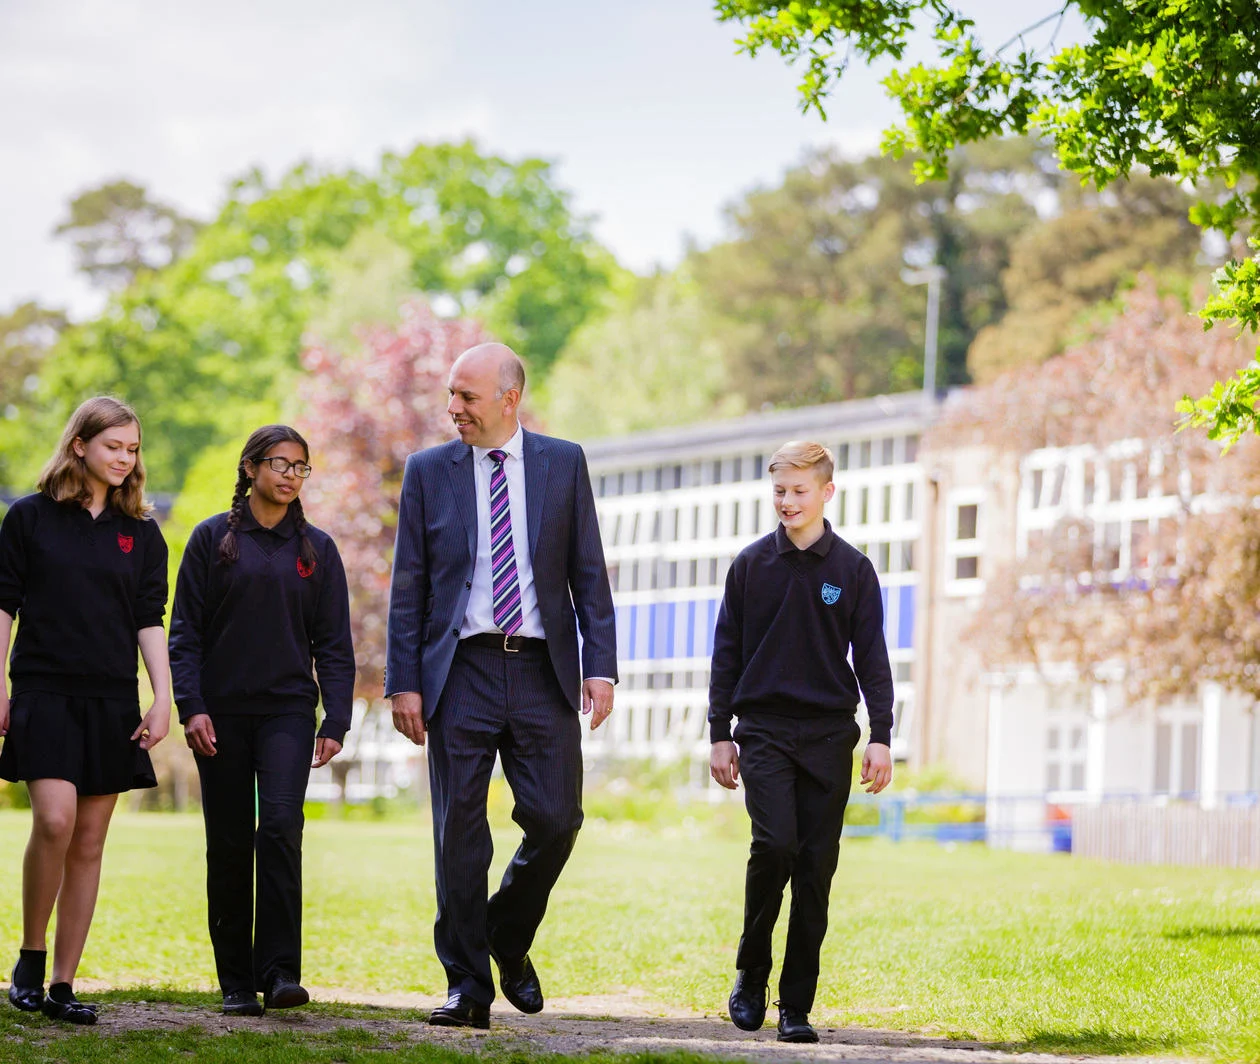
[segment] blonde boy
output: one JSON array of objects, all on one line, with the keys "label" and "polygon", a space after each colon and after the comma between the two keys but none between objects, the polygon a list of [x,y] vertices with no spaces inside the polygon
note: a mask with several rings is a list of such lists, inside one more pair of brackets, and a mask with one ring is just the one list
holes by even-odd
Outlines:
[{"label": "blonde boy", "polygon": [[744,925],[736,959],[737,977],[728,1003],[731,1019],[742,1030],[757,1030],[765,1020],[771,962],[771,937],[788,881],[793,888],[786,946],[779,982],[779,1041],[816,1042],[819,1036],[807,1020],[817,989],[820,950],[827,926],[828,899],[851,780],[853,750],[862,733],[854,717],[860,698],[866,703],[872,733],[862,761],[862,781],[873,794],[891,782],[892,677],[884,635],[881,590],[871,561],[832,531],[822,512],[834,493],[832,453],[817,443],[792,441],[779,448],[769,463],[779,527],[740,552],[729,571],[715,634],[710,691],[711,774],[718,783],[733,790],[742,776],[753,833],[746,877]]}]

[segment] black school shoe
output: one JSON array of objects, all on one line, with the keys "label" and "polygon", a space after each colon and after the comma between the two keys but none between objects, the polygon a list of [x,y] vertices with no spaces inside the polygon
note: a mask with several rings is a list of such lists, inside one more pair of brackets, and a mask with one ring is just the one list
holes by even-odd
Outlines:
[{"label": "black school shoe", "polygon": [[50,987],[41,1007],[44,1015],[51,1019],[78,1025],[94,1025],[97,1021],[97,1005],[80,1002],[74,994],[69,984],[57,983]]},{"label": "black school shoe", "polygon": [[46,955],[45,951],[20,950],[19,959],[13,969],[8,995],[11,1004],[22,1011],[35,1012],[40,1011],[44,1001],[44,991],[43,986]]},{"label": "black school shoe", "polygon": [[233,991],[223,995],[222,1013],[226,1015],[255,1017],[263,1015],[264,1011],[263,1007],[258,1000],[256,993],[252,991]]},{"label": "black school shoe", "polygon": [[755,1031],[760,1029],[764,1022],[768,1001],[767,985],[770,972],[769,966],[738,971],[734,985],[728,1000],[728,1013],[736,1027],[744,1031]]},{"label": "black school shoe", "polygon": [[264,1009],[286,1009],[306,1005],[310,1000],[308,991],[286,973],[277,973],[272,978],[264,994],[263,1003]]},{"label": "black school shoe", "polygon": [[428,1019],[429,1025],[485,1029],[489,1029],[490,1024],[489,1006],[476,1004],[459,993],[454,991],[449,997],[445,1004],[432,1011]]},{"label": "black school shoe", "polygon": [[527,1014],[536,1014],[544,1008],[544,999],[539,979],[528,955],[518,960],[512,961],[495,957],[500,973],[500,986],[505,997],[517,1010]]},{"label": "black school shoe", "polygon": [[803,1010],[780,1004],[779,1010],[777,1041],[796,1043],[816,1043],[820,1040],[817,1033],[808,1020],[807,1013]]}]

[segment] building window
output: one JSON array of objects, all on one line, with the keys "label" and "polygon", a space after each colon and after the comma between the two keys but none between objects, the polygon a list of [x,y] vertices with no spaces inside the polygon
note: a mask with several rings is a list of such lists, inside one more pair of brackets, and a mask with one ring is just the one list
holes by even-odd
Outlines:
[{"label": "building window", "polygon": [[1046,738],[1046,789],[1050,791],[1068,790],[1083,791],[1086,785],[1086,728],[1083,720],[1052,722],[1048,726]]},{"label": "building window", "polygon": [[882,489],[882,498],[881,503],[882,517],[882,521],[888,524],[892,519],[892,494],[893,490],[891,485],[885,485]]},{"label": "building window", "polygon": [[717,459],[712,462],[711,467],[712,476],[711,483],[717,485],[723,483],[723,464],[721,459]]},{"label": "building window", "polygon": [[671,467],[670,476],[670,486],[674,489],[680,489],[683,485],[683,466],[680,464],[676,464]]},{"label": "building window", "polygon": [[837,519],[839,526],[843,527],[846,523],[846,507],[848,492],[842,489],[837,494],[838,498],[837,511],[838,516]]},{"label": "building window", "polygon": [[743,460],[742,456],[737,456],[732,459],[732,482],[741,482],[743,479]]},{"label": "building window", "polygon": [[913,520],[914,516],[914,486],[912,482],[905,485],[904,511],[904,520]]},{"label": "building window", "polygon": [[862,440],[859,445],[858,468],[864,469],[871,467],[871,458],[872,444],[870,440]]},{"label": "building window", "polygon": [[708,585],[716,585],[718,581],[718,559],[714,557],[709,559],[708,566]]},{"label": "building window", "polygon": [[869,510],[869,487],[862,487],[859,492],[858,525],[866,525],[868,522]]},{"label": "building window", "polygon": [[912,463],[916,461],[919,447],[919,435],[910,435],[905,438],[904,459],[906,463]]},{"label": "building window", "polygon": [[761,454],[755,454],[752,459],[752,463],[753,469],[751,479],[756,480],[760,480],[764,474],[764,456]]},{"label": "building window", "polygon": [[947,511],[946,571],[947,591],[956,594],[974,594],[983,591],[980,561],[982,537],[981,493],[973,491],[964,491],[951,494]]},{"label": "building window", "polygon": [[836,468],[841,471],[845,471],[849,469],[850,449],[848,442],[839,444],[836,453]]},{"label": "building window", "polygon": [[737,536],[741,534],[741,506],[739,501],[735,500],[732,504],[732,535]]},{"label": "building window", "polygon": [[890,545],[887,541],[877,544],[877,556],[876,569],[878,573],[885,574],[889,573],[890,559]]},{"label": "building window", "polygon": [[894,464],[894,440],[891,436],[881,441],[880,452],[880,464],[884,466],[889,466]]}]

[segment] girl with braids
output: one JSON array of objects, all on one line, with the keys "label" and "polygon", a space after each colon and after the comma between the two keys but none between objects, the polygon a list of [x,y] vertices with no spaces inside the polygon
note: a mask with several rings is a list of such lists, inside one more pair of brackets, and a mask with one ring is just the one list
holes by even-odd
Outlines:
[{"label": "girl with braids", "polygon": [[[311,768],[324,765],[339,752],[350,722],[355,670],[345,572],[333,539],[306,521],[298,494],[312,472],[306,440],[288,425],[267,425],[253,432],[242,449],[231,510],[200,522],[191,535],[179,569],[171,622],[170,648],[176,705],[199,770],[207,843],[209,927],[225,1014],[259,1016],[265,1008],[290,1008],[310,999],[300,984],[303,802]],[[317,734],[315,710],[322,695],[324,717]]]},{"label": "girl with braids", "polygon": [[[97,1007],[79,1002],[71,989],[95,909],[105,838],[119,792],[157,785],[148,751],[167,735],[170,725],[170,683],[162,621],[167,599],[167,547],[143,497],[145,474],[140,454],[141,430],[134,410],[116,399],[101,397],[86,400],[71,417],[34,493],[13,503],[0,525],[0,645],[8,649],[14,620],[21,619],[10,655],[11,696],[0,673],[0,778],[27,783],[34,820],[23,864],[23,943],[7,996],[14,1006],[75,1024],[94,1024]],[[154,694],[153,705],[141,720],[137,681],[137,648],[144,661]],[[51,983],[45,996],[46,934],[54,904],[58,913]]]}]

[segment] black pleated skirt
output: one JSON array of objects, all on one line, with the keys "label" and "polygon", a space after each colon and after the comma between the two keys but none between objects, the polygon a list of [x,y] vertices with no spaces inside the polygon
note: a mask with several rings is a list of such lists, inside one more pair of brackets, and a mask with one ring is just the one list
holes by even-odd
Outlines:
[{"label": "black pleated skirt", "polygon": [[142,720],[138,701],[130,699],[76,697],[41,691],[23,691],[12,699],[8,734],[0,747],[0,778],[13,782],[51,778],[72,781],[80,796],[116,794],[133,789],[155,787],[157,783],[150,756],[131,736]]}]

